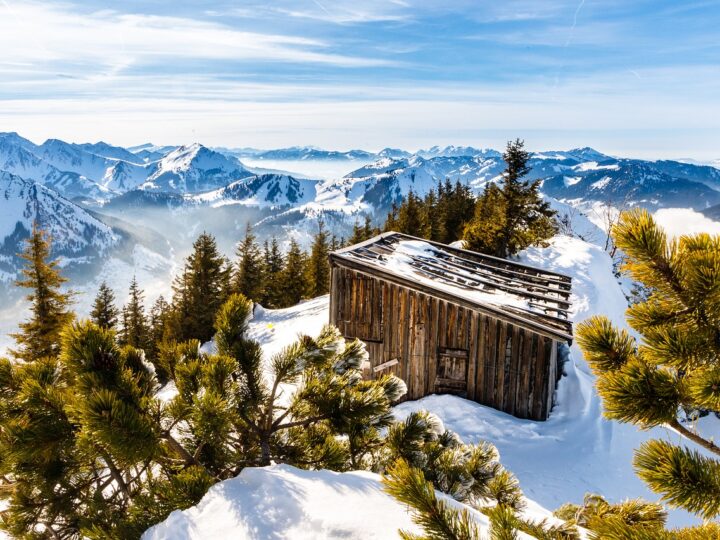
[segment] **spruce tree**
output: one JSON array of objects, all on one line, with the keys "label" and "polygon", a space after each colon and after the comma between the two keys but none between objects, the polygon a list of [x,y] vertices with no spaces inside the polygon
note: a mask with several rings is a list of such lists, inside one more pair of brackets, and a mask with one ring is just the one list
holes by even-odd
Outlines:
[{"label": "spruce tree", "polygon": [[424,235],[427,226],[421,200],[414,192],[410,191],[403,203],[399,208],[397,222],[397,232],[413,235]]},{"label": "spruce tree", "polygon": [[356,244],[371,238],[379,233],[379,230],[372,226],[372,218],[367,214],[364,219],[364,223],[361,225],[357,219],[355,220],[351,237],[348,240],[348,245]]},{"label": "spruce tree", "polygon": [[[530,154],[525,150],[523,140],[509,141],[503,157],[507,165],[502,175],[502,186],[499,192],[487,188],[483,197],[499,198],[497,201],[479,199],[477,204],[485,208],[476,210],[474,217],[465,227],[464,239],[468,248],[505,258],[533,245],[541,245],[556,233],[558,227],[554,217],[556,213],[539,193],[541,180],[531,182],[523,179],[530,170],[528,164]],[[491,204],[500,204],[501,211],[495,212],[492,221],[486,221],[487,207]],[[484,230],[490,227],[497,231],[491,236]]]},{"label": "spruce tree", "polygon": [[280,250],[277,238],[273,237],[270,242],[265,242],[263,251],[264,265],[263,275],[264,279],[263,294],[261,304],[266,307],[275,308],[281,307],[283,302],[282,297],[282,287],[281,276],[284,265],[283,255]]},{"label": "spruce tree", "polygon": [[248,223],[243,241],[239,245],[237,249],[237,266],[234,291],[254,301],[258,302],[262,299],[264,278],[263,275],[263,259],[261,250],[256,241],[256,238],[249,223]]},{"label": "spruce tree", "polygon": [[647,211],[639,209],[623,213],[612,231],[616,244],[627,256],[626,270],[632,278],[647,287],[648,295],[645,300],[632,305],[626,312],[628,323],[642,340],[640,345],[627,331],[618,329],[606,317],[596,316],[582,323],[577,330],[578,341],[587,360],[597,377],[597,386],[608,418],[635,424],[643,429],[666,425],[714,457],[709,457],[689,448],[663,440],[649,440],[636,451],[634,465],[639,476],[671,506],[683,508],[706,519],[720,515],[720,449],[710,436],[704,436],[678,417],[684,410],[696,416],[699,411],[720,414],[720,299],[717,293],[720,289],[720,236],[700,234],[670,240]]},{"label": "spruce tree", "polygon": [[323,295],[328,293],[330,272],[329,261],[329,234],[325,228],[324,222],[321,218],[318,223],[318,230],[314,237],[309,258],[307,262],[307,272],[308,296],[312,298]]},{"label": "spruce tree", "polygon": [[181,279],[176,282],[177,309],[182,314],[178,319],[178,333],[175,338],[180,340],[199,339],[202,343],[211,340],[213,333],[213,325],[217,311],[227,297],[227,274],[224,257],[219,253],[214,236],[207,233],[202,233],[193,244],[193,252],[187,257]]},{"label": "spruce tree", "polygon": [[[164,343],[175,338],[171,334],[170,325],[171,307],[161,294],[157,299],[151,308],[148,323],[148,344],[146,350],[146,358],[152,363],[157,366],[160,349]],[[167,377],[158,373],[158,377],[163,385],[167,381]]]},{"label": "spruce tree", "polygon": [[476,199],[469,186],[458,181],[453,185],[446,180],[443,201],[438,203],[441,207],[440,214],[444,219],[443,226],[445,237],[439,241],[446,243],[453,242],[461,238],[466,224],[473,218]]},{"label": "spruce tree", "polygon": [[289,248],[285,258],[285,263],[279,277],[279,298],[278,307],[287,307],[295,305],[305,296],[308,289],[307,278],[307,257],[295,239],[291,239]]},{"label": "spruce tree", "polygon": [[69,310],[71,295],[61,291],[61,285],[67,281],[59,272],[57,262],[50,259],[51,241],[46,233],[35,224],[21,257],[26,262],[22,272],[23,278],[17,281],[16,285],[31,290],[26,298],[30,304],[30,319],[19,324],[20,331],[12,335],[19,347],[11,352],[15,358],[28,362],[58,355],[60,335],[63,328],[74,317]]},{"label": "spruce tree", "polygon": [[115,295],[111,289],[104,280],[100,285],[90,315],[91,320],[100,327],[106,329],[115,329],[118,319],[119,311],[115,304]]},{"label": "spruce tree", "polygon": [[491,183],[486,185],[483,194],[479,197],[475,206],[473,219],[466,225],[463,238],[466,248],[483,253],[493,254],[497,252],[498,239],[502,236],[505,220],[504,203],[501,189],[497,184]]},{"label": "spruce tree", "polygon": [[122,314],[122,331],[120,337],[120,342],[125,345],[144,350],[148,347],[149,331],[144,306],[144,295],[138,284],[136,277],[134,275],[129,288],[129,296],[128,303],[123,307]]}]

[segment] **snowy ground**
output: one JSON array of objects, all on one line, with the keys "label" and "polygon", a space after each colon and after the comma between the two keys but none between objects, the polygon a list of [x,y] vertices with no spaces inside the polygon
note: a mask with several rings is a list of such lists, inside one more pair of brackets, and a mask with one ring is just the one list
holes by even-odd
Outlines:
[{"label": "snowy ground", "polygon": [[[404,507],[383,492],[379,475],[363,471],[340,473],[328,471],[307,471],[284,465],[277,465],[265,468],[247,468],[238,477],[213,486],[198,505],[185,511],[175,511],[165,522],[145,532],[142,540],[205,540],[227,537],[243,539],[271,540],[290,539],[298,540],[343,539],[355,540],[395,538],[397,529],[402,528],[417,533],[421,532],[412,522]],[[475,511],[477,521],[487,527],[487,519]]]},{"label": "snowy ground", "polygon": [[[575,343],[571,348],[571,359],[565,366],[565,375],[558,384],[557,401],[549,420],[545,422],[521,420],[476,403],[451,396],[430,396],[418,401],[403,403],[395,409],[401,418],[412,410],[426,409],[435,413],[467,442],[487,440],[498,446],[503,463],[518,476],[526,495],[548,509],[554,509],[566,502],[580,502],[586,492],[600,493],[615,502],[628,497],[658,498],[637,478],[632,469],[633,450],[643,441],[655,437],[680,442],[680,437],[671,431],[659,428],[645,433],[635,427],[603,420],[601,403],[594,389],[593,377]],[[524,262],[573,276],[572,318],[576,323],[594,314],[605,314],[623,327],[626,301],[611,271],[611,261],[605,252],[597,246],[571,237],[557,236],[549,248],[532,248],[521,255]],[[285,310],[261,310],[251,324],[251,335],[263,344],[266,353],[273,353],[293,340],[298,333],[316,334],[328,319],[326,295]],[[695,518],[682,511],[671,511],[669,521],[673,526],[696,523]],[[717,419],[709,418],[701,421],[702,432],[719,431]]]}]

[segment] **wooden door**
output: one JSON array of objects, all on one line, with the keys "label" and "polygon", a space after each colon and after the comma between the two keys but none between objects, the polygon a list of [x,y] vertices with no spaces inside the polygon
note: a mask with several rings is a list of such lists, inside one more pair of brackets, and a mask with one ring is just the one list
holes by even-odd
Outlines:
[{"label": "wooden door", "polygon": [[435,393],[448,393],[465,397],[467,393],[467,381],[469,358],[468,351],[463,349],[440,349],[438,352],[436,369],[435,388]]}]

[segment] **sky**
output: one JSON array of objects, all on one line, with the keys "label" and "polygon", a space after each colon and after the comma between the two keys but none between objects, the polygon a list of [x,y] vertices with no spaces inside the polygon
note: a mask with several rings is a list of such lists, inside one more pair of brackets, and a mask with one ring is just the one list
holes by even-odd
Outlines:
[{"label": "sky", "polygon": [[500,148],[509,138],[524,138],[529,149],[541,150],[591,146],[608,153],[635,157],[720,159],[720,0],[292,0],[204,1],[200,0],[97,2],[0,0],[0,131],[15,131],[37,142],[53,137],[75,142],[102,140],[119,145],[201,143],[214,146],[272,148],[295,145],[313,145],[332,149],[400,147],[410,150],[433,145],[460,144]]}]

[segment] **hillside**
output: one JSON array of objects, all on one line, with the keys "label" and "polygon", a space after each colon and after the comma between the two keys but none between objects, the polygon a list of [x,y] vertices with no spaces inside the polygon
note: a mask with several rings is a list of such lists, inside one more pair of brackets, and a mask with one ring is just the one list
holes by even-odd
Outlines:
[{"label": "hillside", "polygon": [[[594,387],[594,379],[576,344],[570,348],[550,419],[545,422],[525,421],[453,395],[431,396],[395,406],[395,416],[401,419],[413,410],[430,410],[465,442],[476,443],[486,439],[498,447],[502,462],[518,476],[523,491],[530,500],[528,516],[539,519],[567,501],[579,502],[587,492],[601,493],[613,502],[629,497],[657,498],[632,472],[633,449],[652,436],[680,442],[680,436],[660,428],[645,433],[632,426],[603,420],[601,404]],[[260,469],[247,469],[238,477],[215,486],[196,507],[173,513],[166,521],[145,533],[144,540],[179,539],[204,539],[230,534],[251,538],[337,538],[390,538],[399,527],[415,530],[403,508],[383,494],[377,476],[366,472],[337,473],[326,471],[301,471],[285,465]],[[573,276],[572,320],[577,322],[595,313],[604,313],[624,327],[625,298],[611,270],[612,266],[608,255],[598,247],[575,238],[557,236],[548,248],[533,248],[521,254],[521,261]],[[326,296],[283,310],[257,310],[250,324],[250,335],[262,344],[265,361],[301,333],[316,334],[328,318]],[[695,523],[696,519],[681,511],[671,511],[669,522],[675,526]],[[474,513],[474,518],[485,531],[484,517]],[[704,429],[717,430],[711,421]]]}]

